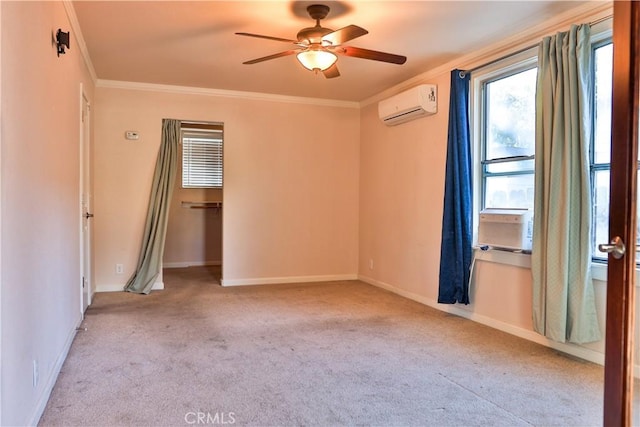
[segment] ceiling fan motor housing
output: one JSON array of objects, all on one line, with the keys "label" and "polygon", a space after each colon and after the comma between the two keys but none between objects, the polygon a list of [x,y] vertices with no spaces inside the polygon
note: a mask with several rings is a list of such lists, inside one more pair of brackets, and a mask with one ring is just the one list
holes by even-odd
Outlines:
[{"label": "ceiling fan motor housing", "polygon": [[322,27],[318,25],[319,26],[305,28],[299,31],[297,35],[298,42],[307,42],[310,44],[321,44],[323,36],[332,32],[332,29]]},{"label": "ceiling fan motor housing", "polygon": [[322,37],[327,34],[328,34],[334,31],[328,28],[323,28],[320,24],[320,20],[324,19],[328,14],[330,10],[329,6],[318,4],[307,6],[307,10],[312,19],[316,20],[316,26],[304,28],[297,33],[297,40],[300,42],[306,42],[310,44],[322,44]]},{"label": "ceiling fan motor housing", "polygon": [[317,21],[324,19],[328,14],[330,10],[329,6],[318,4],[314,4],[316,5],[308,5],[307,10],[312,19],[316,20]]}]

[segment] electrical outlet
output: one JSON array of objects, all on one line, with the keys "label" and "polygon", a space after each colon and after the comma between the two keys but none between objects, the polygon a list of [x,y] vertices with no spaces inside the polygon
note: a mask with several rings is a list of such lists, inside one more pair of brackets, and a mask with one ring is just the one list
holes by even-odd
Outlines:
[{"label": "electrical outlet", "polygon": [[116,274],[122,274],[124,273],[124,269],[123,264],[116,264],[115,267]]},{"label": "electrical outlet", "polygon": [[33,388],[35,388],[38,386],[39,378],[39,369],[37,360],[34,359],[33,362],[33,371],[32,378]]},{"label": "electrical outlet", "polygon": [[369,269],[372,270],[374,269],[374,263],[373,259],[370,259],[369,262]]}]

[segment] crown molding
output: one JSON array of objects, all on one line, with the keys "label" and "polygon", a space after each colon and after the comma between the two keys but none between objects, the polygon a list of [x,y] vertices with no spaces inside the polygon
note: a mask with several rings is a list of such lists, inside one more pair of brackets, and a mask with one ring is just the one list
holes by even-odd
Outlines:
[{"label": "crown molding", "polygon": [[89,54],[74,7],[71,0],[62,0],[63,5],[77,43],[94,85],[97,81],[97,75]]},{"label": "crown molding", "polygon": [[182,86],[135,82],[97,79],[96,87],[103,88],[133,90],[167,93],[197,95],[214,97],[237,98],[241,99],[265,101],[333,107],[360,109],[360,102],[291,96],[255,92],[251,92],[205,88]]},{"label": "crown molding", "polygon": [[383,91],[360,102],[361,108],[387,98],[422,83],[429,83],[429,80],[455,69],[470,69],[482,66],[486,64],[527,48],[534,48],[543,37],[565,30],[572,24],[586,22],[597,22],[613,15],[613,3],[609,1],[592,1],[567,11],[541,24],[533,26],[518,34],[470,54],[464,55],[442,65],[429,70]]}]

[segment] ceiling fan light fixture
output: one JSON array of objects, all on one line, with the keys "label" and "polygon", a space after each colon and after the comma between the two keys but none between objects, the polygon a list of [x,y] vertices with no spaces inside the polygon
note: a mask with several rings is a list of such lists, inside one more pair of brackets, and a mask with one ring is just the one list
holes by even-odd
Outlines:
[{"label": "ceiling fan light fixture", "polygon": [[241,32],[235,34],[246,36],[289,43],[297,47],[282,52],[243,62],[243,64],[254,64],[282,57],[296,54],[298,60],[304,68],[316,73],[321,72],[328,79],[341,76],[336,65],[337,54],[351,57],[397,64],[404,64],[407,58],[404,56],[349,46],[344,46],[345,43],[369,33],[367,30],[352,24],[337,30],[320,26],[320,21],[326,17],[330,10],[329,5],[313,4],[306,8],[310,17],[316,21],[315,26],[301,29],[297,34],[295,39],[291,39]]},{"label": "ceiling fan light fixture", "polygon": [[332,66],[337,60],[337,56],[333,53],[326,50],[321,50],[309,49],[301,52],[297,54],[298,61],[307,69],[312,71],[317,70],[324,71]]}]

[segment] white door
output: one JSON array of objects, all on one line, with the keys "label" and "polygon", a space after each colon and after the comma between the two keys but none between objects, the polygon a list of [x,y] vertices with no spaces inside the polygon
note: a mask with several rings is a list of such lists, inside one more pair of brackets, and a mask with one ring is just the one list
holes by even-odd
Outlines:
[{"label": "white door", "polygon": [[90,128],[90,105],[83,91],[81,91],[81,140],[80,145],[81,157],[80,173],[81,185],[81,279],[82,304],[81,309],[83,314],[91,303],[93,288],[91,269],[92,265],[91,241],[92,221],[93,216],[92,211],[91,185]]}]

